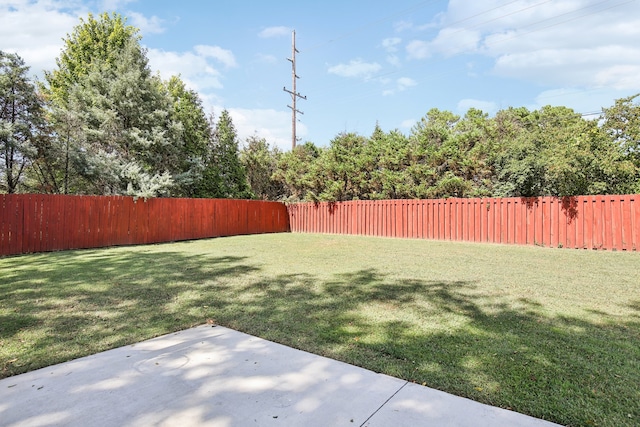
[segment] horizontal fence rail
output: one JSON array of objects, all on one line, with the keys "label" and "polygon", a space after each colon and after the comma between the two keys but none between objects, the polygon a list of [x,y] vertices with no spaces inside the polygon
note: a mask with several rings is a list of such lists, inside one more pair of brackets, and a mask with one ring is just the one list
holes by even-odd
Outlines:
[{"label": "horizontal fence rail", "polygon": [[139,199],[121,196],[102,196],[22,195],[0,195],[0,256],[7,255],[63,250],[165,242],[225,236],[289,231],[287,208],[284,204],[278,202],[220,199],[187,199],[165,198]]},{"label": "horizontal fence rail", "polygon": [[353,201],[333,203],[302,203],[289,206],[291,232],[345,234],[513,244],[571,248],[635,251],[640,250],[640,195],[616,195],[611,196],[542,197],[532,198],[491,198],[416,200]]}]

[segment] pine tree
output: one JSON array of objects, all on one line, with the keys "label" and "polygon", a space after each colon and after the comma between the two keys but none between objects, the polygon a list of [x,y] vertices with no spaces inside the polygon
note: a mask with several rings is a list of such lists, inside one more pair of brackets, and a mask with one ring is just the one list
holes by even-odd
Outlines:
[{"label": "pine tree", "polygon": [[179,161],[174,165],[174,179],[177,184],[173,194],[185,197],[212,197],[211,190],[205,182],[205,177],[208,167],[207,161],[211,156],[211,140],[213,132],[212,127],[204,112],[200,98],[196,92],[188,89],[179,77],[174,76],[165,84],[172,101],[172,119],[181,125]]},{"label": "pine tree", "polygon": [[218,184],[213,197],[224,198],[234,198],[241,199],[254,197],[247,182],[246,173],[239,157],[239,147],[237,134],[230,115],[227,110],[223,110],[216,125],[213,137],[212,158],[217,174]]},{"label": "pine tree", "polygon": [[265,139],[254,136],[247,139],[246,144],[241,153],[240,159],[245,169],[248,182],[252,191],[256,198],[266,200],[281,200],[285,195],[285,188],[282,182],[274,177],[281,154],[277,147],[271,149]]}]

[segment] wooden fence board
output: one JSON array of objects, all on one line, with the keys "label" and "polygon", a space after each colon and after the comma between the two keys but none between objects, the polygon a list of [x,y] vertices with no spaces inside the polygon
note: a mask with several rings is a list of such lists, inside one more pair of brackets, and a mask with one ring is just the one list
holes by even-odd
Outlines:
[{"label": "wooden fence board", "polygon": [[230,200],[156,199],[148,200],[117,196],[0,195],[0,255],[79,248],[146,243],[275,231],[321,232],[330,233],[525,244],[539,244],[556,247],[637,251],[640,244],[640,202],[637,195],[619,196],[588,196],[560,199],[549,197],[540,198],[358,201],[337,203],[298,204],[287,207],[279,203]]},{"label": "wooden fence board", "polygon": [[[61,250],[150,243],[213,237],[224,235],[290,231],[289,215],[283,203],[239,200],[199,199],[136,199],[120,196],[76,196],[29,194],[15,195],[0,195],[0,256],[28,253]],[[299,214],[297,220],[304,219]]]},{"label": "wooden fence board", "polygon": [[[538,245],[557,247],[594,249],[637,250],[640,243],[640,203],[637,195],[623,196],[583,196],[567,198],[544,197],[534,198],[509,198],[413,200],[354,201],[331,204],[296,204],[289,207],[291,230],[295,232],[324,232],[378,236]],[[330,219],[329,227],[319,224],[327,214]]]},{"label": "wooden fence board", "polygon": [[640,251],[640,196],[636,195],[631,197],[632,208],[631,209],[631,233],[633,242],[632,245],[632,250],[636,251]]}]

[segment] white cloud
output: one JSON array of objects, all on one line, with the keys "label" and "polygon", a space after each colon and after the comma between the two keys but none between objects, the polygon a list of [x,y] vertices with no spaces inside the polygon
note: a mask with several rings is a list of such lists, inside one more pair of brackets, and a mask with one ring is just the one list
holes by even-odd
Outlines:
[{"label": "white cloud", "polygon": [[[591,113],[600,112],[602,108],[606,108],[612,106],[615,99],[623,98],[630,95],[627,90],[611,90],[607,88],[598,88],[583,90],[570,87],[565,87],[557,89],[547,90],[537,95],[533,103],[527,106],[530,110],[536,110],[546,105],[563,106],[574,109],[577,113]],[[597,117],[597,114],[587,117]]]},{"label": "white cloud", "polygon": [[400,67],[401,66],[401,62],[400,58],[396,55],[388,55],[386,58],[387,62],[391,65],[396,67]]},{"label": "white cloud", "polygon": [[399,67],[401,64],[400,58],[396,53],[399,49],[399,45],[402,43],[402,39],[398,37],[394,37],[392,38],[387,38],[382,41],[381,45],[388,54],[386,58],[387,62],[395,67]]},{"label": "white cloud", "polygon": [[381,69],[381,65],[375,62],[373,63],[369,63],[365,62],[360,59],[350,60],[349,64],[340,64],[333,66],[328,69],[329,73],[344,77],[356,77],[368,79],[370,78]]},{"label": "white cloud", "polygon": [[400,77],[395,82],[395,88],[389,89],[385,89],[382,94],[386,96],[394,95],[395,93],[404,91],[409,88],[417,85],[416,81],[410,78],[406,77]]},{"label": "white cloud", "polygon": [[424,59],[430,57],[431,55],[430,43],[425,41],[419,40],[413,40],[406,45],[406,50],[408,54],[409,58],[418,59]]},{"label": "white cloud", "polygon": [[605,86],[617,89],[640,90],[640,81],[637,77],[640,69],[640,47],[622,46],[602,46],[600,47],[573,49],[549,48],[526,52],[508,53],[499,56],[496,60],[494,70],[498,75],[530,80],[538,83],[550,85],[581,85],[591,87],[600,87]]},{"label": "white cloud", "polygon": [[402,91],[417,85],[416,81],[410,78],[406,77],[402,77],[397,80],[398,89]]},{"label": "white cloud", "polygon": [[[266,139],[269,144],[278,146],[282,150],[291,150],[291,113],[288,111],[279,111],[272,109],[259,109],[227,108],[230,114],[239,137],[240,141],[243,142],[249,137],[255,135]],[[296,129],[297,136],[303,140],[308,133],[307,127],[302,123],[298,123]],[[216,108],[216,111],[221,111],[221,108]]]},{"label": "white cloud", "polygon": [[224,49],[218,46],[204,45],[198,45],[194,47],[194,51],[199,55],[206,58],[213,58],[222,63],[225,67],[229,68],[237,66],[235,58],[233,54],[230,50]]},{"label": "white cloud", "polygon": [[[415,59],[425,59],[438,55],[479,54],[494,60],[494,74],[546,85],[594,87],[605,86],[615,89],[640,90],[640,81],[637,77],[640,66],[640,2],[596,2],[585,0],[559,0],[542,2],[535,0],[528,0],[506,3],[500,0],[485,0],[481,2],[471,2],[464,0],[450,0],[446,12],[434,19],[440,29],[432,38],[411,40],[405,47],[408,57]],[[403,23],[399,28],[404,30],[415,28],[413,24]]]},{"label": "white cloud", "polygon": [[264,54],[260,53],[256,55],[256,60],[259,62],[270,64],[274,64],[278,62],[278,60],[274,55]]},{"label": "white cloud", "polygon": [[471,108],[478,109],[486,113],[492,114],[498,111],[498,105],[494,102],[490,101],[486,101],[474,99],[463,99],[458,102],[457,107],[458,112],[463,114],[467,112]]},{"label": "white cloud", "polygon": [[[396,32],[400,32],[409,31],[419,32],[436,27],[437,27],[436,20],[435,18],[434,22],[430,22],[425,24],[419,25],[414,24],[412,21],[408,21],[404,20],[395,22],[393,26]],[[437,18],[441,15],[439,14],[435,17]]]},{"label": "white cloud", "polygon": [[382,41],[382,47],[388,52],[397,52],[398,50],[398,46],[402,41],[402,39],[398,37],[394,37],[392,38],[387,38]]},{"label": "white cloud", "polygon": [[258,35],[261,38],[266,38],[279,37],[292,34],[292,29],[288,27],[282,26],[275,26],[273,27],[268,27],[259,32]]},{"label": "white cloud", "polygon": [[169,52],[156,49],[148,49],[148,56],[151,69],[159,72],[163,79],[167,79],[174,75],[180,75],[182,79],[189,88],[198,91],[209,89],[219,89],[223,87],[221,80],[222,74],[208,62],[209,56],[200,54],[197,52]]},{"label": "white cloud", "polygon": [[461,28],[453,28],[449,29],[443,29],[431,43],[431,47],[433,50],[446,56],[450,56],[462,53],[470,53],[476,50],[481,39],[481,35],[478,31]]},{"label": "white cloud", "polygon": [[61,4],[50,1],[1,1],[0,6],[0,50],[19,54],[31,68],[31,73],[42,76],[42,70],[49,70],[55,67],[55,58],[59,55],[63,45],[62,39],[79,23],[78,18],[86,12],[82,9],[66,12],[61,10]]},{"label": "white cloud", "polygon": [[127,22],[131,25],[140,29],[140,32],[143,36],[147,34],[162,33],[165,31],[162,20],[156,16],[153,16],[149,18],[139,13],[131,11],[126,11],[126,17],[130,19]]},{"label": "white cloud", "polygon": [[[606,86],[611,87],[617,90],[624,89],[631,91],[640,90],[640,81],[638,81],[638,76],[640,76],[640,61],[636,64],[613,64],[600,70],[595,73],[595,86]],[[640,49],[638,49],[636,53],[636,59],[640,54]]]},{"label": "white cloud", "polygon": [[100,1],[101,6],[100,10],[113,11],[121,8],[124,6],[129,3],[135,2],[137,0],[104,0]]},{"label": "white cloud", "polygon": [[451,29],[445,29],[441,30],[437,37],[430,41],[418,40],[412,40],[407,46],[407,52],[410,58],[417,59],[423,59],[438,53],[448,57],[462,53],[471,53],[477,50],[481,37],[480,33],[476,31],[472,31],[459,28],[453,28]]}]

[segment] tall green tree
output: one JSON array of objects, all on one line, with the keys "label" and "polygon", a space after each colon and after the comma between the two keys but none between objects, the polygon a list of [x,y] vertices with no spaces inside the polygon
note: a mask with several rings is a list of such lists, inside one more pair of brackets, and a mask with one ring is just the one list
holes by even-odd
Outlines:
[{"label": "tall green tree", "polygon": [[619,146],[613,143],[606,135],[596,122],[586,120],[569,108],[547,106],[535,111],[529,111],[524,108],[506,110],[499,112],[496,118],[499,136],[504,139],[500,142],[501,150],[496,159],[496,175],[495,196],[520,196],[527,197],[551,195],[556,196],[568,196],[586,194],[606,194],[624,192],[633,173],[633,165],[624,158]]},{"label": "tall green tree", "polygon": [[56,102],[63,105],[68,101],[71,88],[92,71],[92,65],[98,61],[107,68],[115,68],[122,52],[127,44],[140,42],[141,37],[137,28],[127,24],[124,17],[116,13],[109,14],[105,12],[96,17],[90,13],[87,19],[80,18],[80,24],[76,26],[71,34],[67,34],[61,54],[56,60],[57,68],[50,72],[45,72],[45,79],[47,84],[44,88],[46,93]]},{"label": "tall green tree", "polygon": [[253,136],[248,138],[240,154],[240,160],[246,172],[247,180],[254,195],[257,199],[268,200],[280,200],[285,197],[285,188],[282,182],[274,177],[281,154],[277,147],[271,148],[265,139]]},{"label": "tall green tree", "polygon": [[406,172],[411,163],[411,149],[408,138],[398,130],[386,133],[376,124],[373,132],[366,145],[366,158],[370,165],[370,178],[368,184],[366,199],[388,199],[413,198],[413,187],[411,181]]},{"label": "tall green tree", "polygon": [[179,153],[178,160],[174,167],[174,179],[176,183],[174,194],[185,197],[213,197],[213,193],[207,188],[212,187],[205,182],[207,172],[212,166],[208,161],[211,157],[213,129],[205,113],[199,96],[195,91],[187,89],[183,81],[178,76],[174,76],[165,84],[172,101],[171,118],[174,122],[182,124],[179,136]]},{"label": "tall green tree", "polygon": [[463,178],[456,174],[456,166],[459,159],[459,154],[454,130],[461,117],[450,112],[432,108],[412,129],[410,139],[413,145],[414,161],[408,171],[413,180],[415,196],[419,198],[456,197],[463,197],[470,189],[468,184]]},{"label": "tall green tree", "polygon": [[136,28],[126,25],[126,20],[118,14],[101,14],[96,18],[92,15],[78,25],[65,41],[65,47],[57,61],[58,69],[46,74],[46,83],[43,88],[50,101],[50,109],[56,140],[42,156],[39,164],[40,176],[46,176],[65,192],[101,194],[127,194],[146,197],[163,195],[196,196],[209,195],[203,194],[203,178],[210,149],[211,129],[195,92],[186,89],[179,76],[163,82],[151,72],[145,50],[140,46],[140,37]]},{"label": "tall green tree", "polygon": [[308,141],[303,144],[298,145],[291,151],[283,153],[279,160],[277,169],[273,175],[274,179],[282,183],[285,188],[285,193],[284,200],[292,202],[296,202],[305,200],[310,201],[319,201],[319,196],[323,191],[326,184],[321,172],[322,168],[319,160],[325,150],[316,146],[316,145]]},{"label": "tall green tree", "polygon": [[352,133],[344,133],[339,135],[332,140],[328,149],[323,152],[319,160],[320,170],[324,176],[325,188],[320,194],[320,200],[333,201],[340,201],[360,199],[364,199],[371,176],[371,163],[367,157],[366,147],[368,142],[366,137]]},{"label": "tall green tree", "polygon": [[9,193],[14,193],[18,190],[26,168],[33,160],[37,153],[37,139],[42,136],[42,128],[44,124],[44,113],[41,100],[38,96],[35,88],[28,76],[28,68],[20,56],[0,51],[0,190]]},{"label": "tall green tree", "polygon": [[603,109],[603,114],[601,118],[603,121],[603,128],[612,139],[622,148],[624,152],[635,164],[640,169],[640,93],[626,98],[617,99],[612,107]]},{"label": "tall green tree", "polygon": [[[177,163],[179,152],[175,142],[180,132],[180,125],[171,120],[171,101],[161,82],[149,70],[145,53],[136,40],[130,40],[119,54],[113,66],[100,59],[93,60],[86,75],[81,76],[68,92],[65,104],[54,103],[54,113],[64,118],[58,122],[57,135],[72,147],[68,150],[73,171],[84,180],[84,185],[78,192],[96,194],[126,194],[147,197],[170,194],[173,183],[171,171]],[[71,117],[79,121],[77,129],[70,130],[67,126]]]},{"label": "tall green tree", "polygon": [[246,172],[239,158],[239,143],[236,130],[228,110],[223,110],[216,124],[213,136],[212,153],[212,157],[211,161],[216,167],[218,185],[215,191],[214,197],[244,199],[253,197],[252,193],[247,181]]}]

